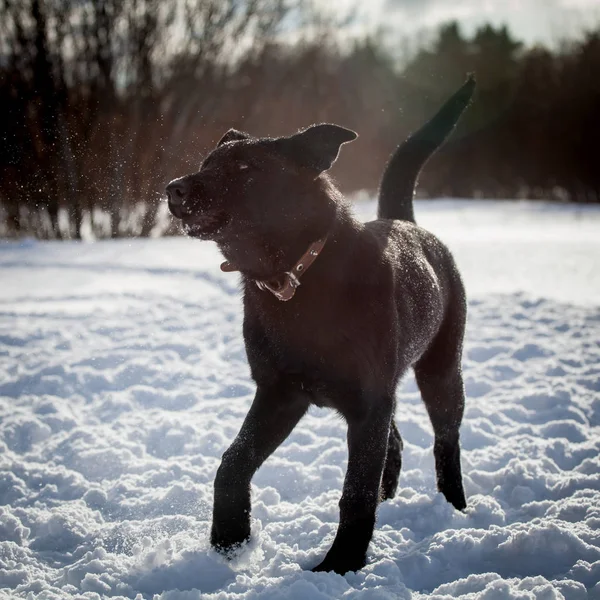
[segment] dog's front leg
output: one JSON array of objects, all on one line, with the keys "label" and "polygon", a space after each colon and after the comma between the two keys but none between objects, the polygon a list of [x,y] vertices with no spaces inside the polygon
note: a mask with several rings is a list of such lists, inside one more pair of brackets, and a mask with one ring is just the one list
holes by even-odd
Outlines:
[{"label": "dog's front leg", "polygon": [[368,413],[360,418],[348,419],[348,466],[340,504],[340,521],[338,530],[332,546],[325,558],[313,571],[334,571],[340,574],[361,569],[366,564],[366,553],[372,536],[379,500],[381,479],[385,461],[393,406],[393,399],[384,398],[371,404]]},{"label": "dog's front leg", "polygon": [[254,401],[238,435],[230,447],[225,452],[217,472],[214,487],[214,505],[211,535],[211,543],[214,548],[226,554],[238,546],[250,537],[250,482],[255,472],[268,457],[288,436],[308,408],[307,399],[286,387],[281,385],[275,386],[259,386]]}]

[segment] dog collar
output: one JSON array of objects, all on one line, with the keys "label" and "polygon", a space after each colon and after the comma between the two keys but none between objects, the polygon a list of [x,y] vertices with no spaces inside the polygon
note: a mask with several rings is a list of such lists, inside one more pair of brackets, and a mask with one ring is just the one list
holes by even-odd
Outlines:
[{"label": "dog collar", "polygon": [[[255,283],[259,289],[271,292],[279,301],[289,301],[294,295],[296,290],[300,285],[300,277],[313,263],[320,254],[326,243],[327,237],[312,243],[290,271],[285,272],[281,278],[275,278],[268,280],[255,280]],[[223,272],[232,272],[240,270],[229,262],[225,260],[220,267]]]}]

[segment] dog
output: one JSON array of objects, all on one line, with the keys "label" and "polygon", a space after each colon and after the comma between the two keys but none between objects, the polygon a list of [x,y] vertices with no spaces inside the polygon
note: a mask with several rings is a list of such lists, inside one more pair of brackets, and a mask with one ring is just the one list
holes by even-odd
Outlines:
[{"label": "dog", "polygon": [[250,537],[250,484],[254,473],[288,436],[311,404],[335,409],[347,421],[348,465],[339,506],[339,526],[331,548],[313,571],[332,571],[341,574],[364,567],[380,501],[394,497],[401,468],[402,441],[394,420],[396,386],[411,366],[433,427],[437,488],[458,511],[466,508],[460,461],[459,431],[465,404],[461,359],[466,316],[466,297],[459,273],[449,250],[432,234],[416,225],[413,210],[413,194],[419,171],[452,130],[471,99],[475,86],[473,75],[424,126],[398,147],[385,169],[379,191],[378,220],[361,224],[326,173],[338,156],[341,146],[357,138],[356,132],[333,124],[316,124],[288,137],[258,138],[231,128],[204,160],[198,172],[171,181],[166,188],[169,209],[190,237],[215,241],[226,260],[220,268],[242,274],[244,310],[243,337],[256,395],[239,433],[224,454],[215,479],[211,545],[228,557]]}]

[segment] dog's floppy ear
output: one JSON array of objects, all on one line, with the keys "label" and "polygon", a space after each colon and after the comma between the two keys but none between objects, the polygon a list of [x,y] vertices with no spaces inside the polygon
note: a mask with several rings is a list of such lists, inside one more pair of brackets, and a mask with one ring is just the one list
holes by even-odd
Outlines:
[{"label": "dog's floppy ear", "polygon": [[250,135],[244,132],[231,128],[226,132],[217,144],[217,147],[229,142],[242,140],[250,138]]},{"label": "dog's floppy ear", "polygon": [[286,138],[279,138],[276,142],[279,151],[299,165],[312,169],[320,173],[329,169],[337,158],[341,145],[354,140],[358,137],[354,131],[332,124],[319,124],[310,127]]}]

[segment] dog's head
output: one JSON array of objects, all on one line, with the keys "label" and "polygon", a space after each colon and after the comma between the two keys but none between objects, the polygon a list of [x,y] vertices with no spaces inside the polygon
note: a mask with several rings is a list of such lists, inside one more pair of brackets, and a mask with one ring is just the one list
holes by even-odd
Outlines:
[{"label": "dog's head", "polygon": [[187,234],[200,239],[213,240],[225,246],[236,240],[247,239],[259,235],[265,238],[272,234],[280,239],[293,232],[299,232],[324,218],[331,207],[324,206],[322,173],[329,169],[336,160],[341,145],[357,138],[357,133],[329,123],[312,126],[289,137],[275,138],[255,138],[245,133],[232,129],[227,132],[203,162],[198,172],[173,180],[166,188],[169,208],[172,214],[181,221]]}]

